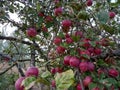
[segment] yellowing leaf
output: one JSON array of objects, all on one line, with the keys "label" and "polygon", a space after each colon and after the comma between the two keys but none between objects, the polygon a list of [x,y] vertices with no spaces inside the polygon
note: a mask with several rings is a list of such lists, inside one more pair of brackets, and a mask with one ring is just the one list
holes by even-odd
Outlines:
[{"label": "yellowing leaf", "polygon": [[74,82],[74,74],[72,70],[67,70],[67,71],[62,73],[58,73],[55,75],[55,79],[56,85],[57,90],[67,90]]},{"label": "yellowing leaf", "polygon": [[25,88],[25,90],[27,90],[31,88],[31,87],[35,85],[36,81],[36,78],[32,76],[28,77],[23,80],[21,86],[22,84]]}]

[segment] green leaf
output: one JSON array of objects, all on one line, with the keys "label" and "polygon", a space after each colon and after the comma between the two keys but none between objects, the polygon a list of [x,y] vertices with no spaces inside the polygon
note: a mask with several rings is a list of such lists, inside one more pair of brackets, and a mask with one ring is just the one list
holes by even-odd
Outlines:
[{"label": "green leaf", "polygon": [[40,10],[40,4],[41,3],[37,2],[36,8],[39,13]]},{"label": "green leaf", "polygon": [[29,77],[28,77],[23,80],[21,85],[23,85],[24,86],[26,90],[30,89],[31,87],[35,85],[36,81],[36,78],[32,76],[31,76]]},{"label": "green leaf", "polygon": [[74,82],[74,74],[72,70],[70,70],[72,69],[68,70],[62,73],[57,73],[55,76],[56,86],[57,90],[64,90],[69,88]]},{"label": "green leaf", "polygon": [[77,16],[78,18],[83,20],[87,20],[89,17],[88,13],[85,11],[80,11]]},{"label": "green leaf", "polygon": [[41,83],[46,85],[50,85],[50,82],[48,80],[41,77],[39,77],[36,81],[37,83]]},{"label": "green leaf", "polygon": [[89,86],[89,90],[91,90],[98,85],[95,83],[90,83]]},{"label": "green leaf", "polygon": [[99,23],[106,24],[109,18],[108,13],[107,11],[103,10],[102,10],[97,14],[98,20],[101,22]]},{"label": "green leaf", "polygon": [[41,76],[43,78],[47,78],[51,76],[51,73],[48,71],[44,72],[43,72]]},{"label": "green leaf", "polygon": [[62,38],[64,38],[64,36],[63,32],[60,32],[58,36]]},{"label": "green leaf", "polygon": [[114,34],[114,30],[115,32],[114,28],[108,25],[104,24],[102,24],[103,29],[109,33],[112,34]]}]

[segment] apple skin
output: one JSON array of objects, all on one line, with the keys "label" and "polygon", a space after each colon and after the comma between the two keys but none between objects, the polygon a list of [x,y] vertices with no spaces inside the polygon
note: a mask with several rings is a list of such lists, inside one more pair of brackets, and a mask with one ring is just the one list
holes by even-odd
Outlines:
[{"label": "apple skin", "polygon": [[89,71],[91,72],[94,71],[95,67],[95,66],[92,62],[88,62],[88,66],[87,66]]},{"label": "apple skin", "polygon": [[88,6],[92,6],[93,2],[92,0],[87,0],[86,5]]},{"label": "apple skin", "polygon": [[55,16],[59,16],[62,15],[63,10],[62,7],[57,7],[59,8],[55,8],[54,12]]},{"label": "apple skin", "polygon": [[69,44],[73,43],[73,39],[70,37],[68,38],[66,38],[66,43]]},{"label": "apple skin", "polygon": [[53,43],[56,45],[60,45],[60,44],[62,41],[63,40],[59,37],[55,37]]},{"label": "apple skin", "polygon": [[81,62],[79,65],[79,67],[82,73],[87,71],[88,69],[88,63],[86,62]]},{"label": "apple skin", "polygon": [[57,73],[56,72],[56,68],[53,68],[49,71],[53,74]]},{"label": "apple skin", "polygon": [[51,83],[52,87],[56,87],[56,83],[55,80],[51,80],[53,81]]},{"label": "apple skin", "polygon": [[71,67],[74,67],[78,68],[80,63],[80,60],[75,56],[74,56],[70,58],[70,62],[69,63]]},{"label": "apple skin", "polygon": [[102,52],[100,48],[95,48],[94,51],[95,56],[96,55],[100,55]]},{"label": "apple skin", "polygon": [[59,46],[56,48],[56,52],[59,54],[63,54],[65,52],[65,48],[63,46]]},{"label": "apple skin", "polygon": [[111,19],[115,17],[116,13],[115,15],[115,12],[109,12],[109,16]]},{"label": "apple skin", "polygon": [[64,57],[64,63],[63,61],[64,65],[71,65],[69,64],[70,60],[70,58],[73,56],[68,56],[70,55]]},{"label": "apple skin", "polygon": [[25,74],[28,78],[28,76],[33,76],[37,77],[39,75],[39,71],[37,67],[31,66],[33,67],[29,67],[26,72]]},{"label": "apple skin", "polygon": [[26,32],[27,36],[30,37],[35,37],[37,34],[37,32],[35,28],[29,28]]},{"label": "apple skin", "polygon": [[22,82],[25,78],[26,77],[21,77],[18,79],[17,80],[15,83],[15,86],[16,90],[24,90],[24,86],[21,86]]},{"label": "apple skin", "polygon": [[69,20],[63,20],[62,23],[62,27],[68,27],[72,26],[72,22]]},{"label": "apple skin", "polygon": [[84,80],[83,81],[84,86],[87,87],[88,87],[88,86],[92,81],[92,77],[90,76],[86,76]]},{"label": "apple skin", "polygon": [[117,77],[119,74],[119,72],[115,69],[110,69],[108,73],[109,73],[109,75],[113,77]]},{"label": "apple skin", "polygon": [[76,89],[77,90],[82,90],[82,88],[80,84],[77,84]]}]

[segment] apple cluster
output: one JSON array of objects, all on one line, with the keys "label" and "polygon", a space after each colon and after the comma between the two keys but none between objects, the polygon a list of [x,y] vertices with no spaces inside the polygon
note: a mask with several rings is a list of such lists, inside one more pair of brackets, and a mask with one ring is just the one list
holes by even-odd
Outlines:
[{"label": "apple cluster", "polygon": [[[96,40],[91,38],[87,38],[85,32],[84,32],[81,30],[77,30],[77,29],[71,33],[70,30],[74,23],[69,19],[65,19],[61,21],[61,26],[63,34],[63,36],[58,35],[54,38],[53,42],[55,46],[57,55],[61,58],[61,62],[60,60],[58,67],[53,66],[51,69],[51,73],[54,75],[57,73],[61,73],[65,70],[67,69],[71,69],[75,70],[78,69],[79,71],[83,76],[82,78],[83,86],[87,89],[90,84],[90,83],[94,82],[94,80],[91,73],[97,72],[98,76],[95,76],[99,78],[99,74],[100,75],[103,73],[107,75],[110,77],[115,78],[119,76],[119,73],[117,69],[115,68],[109,68],[108,70],[104,70],[98,66],[97,65],[97,61],[91,59],[94,57],[100,56],[103,53],[102,48],[104,48],[108,47],[110,42],[108,39],[104,38],[100,38]],[[62,7],[57,7],[59,8],[55,8],[54,12],[55,16],[59,16],[62,15],[63,10]],[[82,90],[81,83],[77,80],[76,79],[77,84],[76,85],[76,90]],[[93,2],[93,0],[87,0],[86,2],[86,6],[92,6]],[[115,13],[113,12],[109,12],[109,18],[111,19],[115,17]],[[101,90],[99,87],[95,87],[91,90]],[[55,80],[52,81],[52,86],[55,87]],[[59,0],[55,0],[57,4],[58,2],[59,4]],[[104,87],[103,90],[106,90]],[[87,74],[88,72],[89,74],[89,75]],[[93,44],[94,42],[94,46]]]},{"label": "apple cluster", "polygon": [[39,71],[37,67],[32,66],[30,67],[29,67],[25,73],[25,77],[23,77],[17,78],[19,79],[15,82],[15,86],[16,90],[24,90],[24,86],[21,85],[23,80],[28,77],[33,76],[37,78],[39,74]]}]

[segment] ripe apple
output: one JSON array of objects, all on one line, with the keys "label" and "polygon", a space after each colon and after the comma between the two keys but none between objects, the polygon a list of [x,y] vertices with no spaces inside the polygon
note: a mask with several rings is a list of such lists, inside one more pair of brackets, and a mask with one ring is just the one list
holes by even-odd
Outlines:
[{"label": "ripe apple", "polygon": [[18,79],[17,80],[15,83],[15,86],[16,90],[24,90],[24,86],[21,85],[23,80],[25,79],[25,77],[21,77]]},{"label": "ripe apple", "polygon": [[84,86],[87,87],[92,81],[92,77],[90,76],[86,76],[84,80],[83,81]]},{"label": "ripe apple", "polygon": [[95,56],[96,55],[100,55],[101,53],[101,49],[99,48],[95,48],[94,51]]},{"label": "ripe apple", "polygon": [[95,67],[95,66],[92,62],[88,62],[88,69],[90,72],[94,71]]},{"label": "ripe apple", "polygon": [[75,36],[82,38],[83,36],[83,32],[81,31],[76,31],[75,34]]},{"label": "ripe apple", "polygon": [[61,73],[63,72],[62,68],[58,67],[55,68],[56,72]]},{"label": "ripe apple", "polygon": [[80,84],[77,84],[76,89],[77,90],[82,90],[82,88]]},{"label": "ripe apple", "polygon": [[63,20],[62,23],[62,27],[68,27],[72,26],[72,22],[69,20]]},{"label": "ripe apple", "polygon": [[81,71],[82,72],[86,72],[88,69],[88,63],[86,62],[81,62],[79,65],[79,67]]},{"label": "ripe apple", "polygon": [[66,38],[66,43],[69,44],[73,43],[73,39],[70,37],[68,38]]},{"label": "ripe apple", "polygon": [[71,65],[69,63],[72,56],[68,56],[70,55],[64,57],[64,64],[67,65]]},{"label": "ripe apple", "polygon": [[51,80],[53,81],[51,83],[52,87],[56,87],[56,83],[55,80]]},{"label": "ripe apple", "polygon": [[56,52],[59,54],[63,54],[65,52],[65,48],[63,46],[59,46],[56,48]]},{"label": "ripe apple", "polygon": [[31,66],[33,67],[29,67],[27,70],[25,75],[28,77],[29,76],[36,76],[36,78],[39,74],[39,71],[37,67]]},{"label": "ripe apple", "polygon": [[54,68],[53,68],[50,70],[52,74],[55,74],[56,73],[56,69]]},{"label": "ripe apple", "polygon": [[116,13],[115,15],[115,12],[109,12],[109,16],[111,19],[115,17]]},{"label": "ripe apple", "polygon": [[35,37],[37,34],[37,32],[35,28],[29,28],[26,32],[27,36],[31,37]]},{"label": "ripe apple", "polygon": [[60,44],[62,41],[63,40],[59,37],[55,37],[53,43],[57,45],[61,45]]},{"label": "ripe apple", "polygon": [[70,59],[70,62],[69,63],[71,67],[79,67],[80,61],[76,56],[72,56]]},{"label": "ripe apple", "polygon": [[83,46],[84,48],[88,48],[91,47],[90,40],[91,39],[84,39],[83,42],[84,43]]},{"label": "ripe apple", "polygon": [[109,75],[113,77],[117,77],[119,74],[119,72],[115,69],[110,69],[108,73],[109,73]]},{"label": "ripe apple", "polygon": [[88,6],[92,6],[93,2],[92,0],[87,0],[86,5]]},{"label": "ripe apple", "polygon": [[59,8],[55,8],[54,12],[55,16],[57,16],[62,15],[63,11],[62,7],[57,7]]}]

